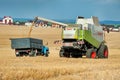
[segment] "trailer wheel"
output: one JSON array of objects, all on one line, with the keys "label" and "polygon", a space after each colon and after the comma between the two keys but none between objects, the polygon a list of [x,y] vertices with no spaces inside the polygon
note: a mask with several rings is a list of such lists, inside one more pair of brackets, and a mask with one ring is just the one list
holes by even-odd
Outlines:
[{"label": "trailer wheel", "polygon": [[108,47],[105,45],[101,45],[100,49],[98,51],[98,58],[108,58]]},{"label": "trailer wheel", "polygon": [[19,52],[15,52],[16,57],[20,57],[20,53]]},{"label": "trailer wheel", "polygon": [[36,56],[37,54],[37,52],[32,50],[32,51],[29,52],[29,56]]},{"label": "trailer wheel", "polygon": [[92,59],[96,58],[96,51],[92,48],[93,49],[88,49],[86,53],[86,57],[89,58],[94,58]]},{"label": "trailer wheel", "polygon": [[30,55],[28,56],[32,56],[33,54],[31,50],[28,54]]}]

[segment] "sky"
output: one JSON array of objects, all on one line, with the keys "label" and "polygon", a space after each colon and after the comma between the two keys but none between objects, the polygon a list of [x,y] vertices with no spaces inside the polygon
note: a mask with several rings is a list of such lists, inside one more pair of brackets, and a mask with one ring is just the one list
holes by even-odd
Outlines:
[{"label": "sky", "polygon": [[38,16],[49,19],[76,19],[77,16],[82,16],[88,18],[92,16],[96,16],[100,19],[98,20],[111,20],[120,21],[120,0],[0,0],[0,17],[6,16],[10,16],[16,18],[14,17],[21,18],[33,18],[37,16]]}]

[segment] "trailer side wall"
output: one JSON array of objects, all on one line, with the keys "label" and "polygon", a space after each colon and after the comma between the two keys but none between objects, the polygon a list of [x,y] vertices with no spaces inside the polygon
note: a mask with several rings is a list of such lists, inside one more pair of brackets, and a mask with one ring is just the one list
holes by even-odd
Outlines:
[{"label": "trailer side wall", "polygon": [[15,38],[11,39],[11,45],[12,49],[16,49],[29,48],[33,48],[42,49],[43,43],[43,41],[39,39],[31,38]]}]

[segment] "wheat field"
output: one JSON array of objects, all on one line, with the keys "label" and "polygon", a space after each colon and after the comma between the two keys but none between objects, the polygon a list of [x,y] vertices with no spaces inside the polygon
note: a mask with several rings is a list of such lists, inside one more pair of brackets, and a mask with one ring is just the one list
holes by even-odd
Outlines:
[{"label": "wheat field", "polygon": [[61,44],[54,44],[54,41],[57,40],[61,40],[61,29],[53,28],[46,28],[34,27],[31,34],[31,37],[35,38],[39,38],[44,40],[44,44],[46,44],[48,41],[48,46],[50,49],[50,53],[49,57],[40,56],[32,57],[26,56],[28,57],[16,57],[12,48],[11,50],[11,45],[10,38],[28,37],[28,33],[30,28],[25,26],[17,26],[9,25],[11,26],[5,25],[0,25],[0,80],[120,80],[120,33],[118,32],[114,32],[106,33],[105,38],[106,41],[109,48],[109,58],[107,59],[89,59],[84,57],[82,58],[60,58],[59,55],[59,51]]}]

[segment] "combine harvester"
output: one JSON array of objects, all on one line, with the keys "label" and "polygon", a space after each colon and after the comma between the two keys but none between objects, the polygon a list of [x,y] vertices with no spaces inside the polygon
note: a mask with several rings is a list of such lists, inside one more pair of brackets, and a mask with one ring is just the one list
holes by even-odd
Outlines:
[{"label": "combine harvester", "polygon": [[92,17],[88,19],[86,19],[83,17],[78,17],[75,25],[73,26],[69,26],[63,29],[62,34],[63,45],[62,46],[60,50],[59,55],[61,57],[79,57],[86,56],[88,58],[108,58],[108,48],[106,44],[105,46],[104,34],[102,26],[100,26],[99,22],[97,17]]}]

